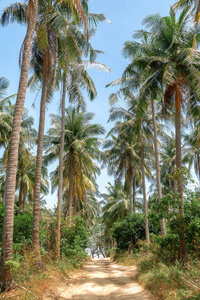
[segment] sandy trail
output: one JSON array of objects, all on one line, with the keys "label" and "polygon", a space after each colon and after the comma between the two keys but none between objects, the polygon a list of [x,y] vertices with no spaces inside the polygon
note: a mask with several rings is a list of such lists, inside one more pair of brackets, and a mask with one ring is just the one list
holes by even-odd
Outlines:
[{"label": "sandy trail", "polygon": [[136,273],[136,268],[132,266],[128,267],[120,265],[113,263],[110,259],[106,258],[107,259],[94,259],[91,261],[86,263],[84,267],[84,271],[81,277],[71,280],[65,283],[65,286],[59,286],[57,289],[56,295],[52,295],[44,299],[48,300],[55,299],[66,300],[64,299],[83,300],[98,300],[102,299],[109,300],[148,300],[153,299],[136,281],[135,277]]}]

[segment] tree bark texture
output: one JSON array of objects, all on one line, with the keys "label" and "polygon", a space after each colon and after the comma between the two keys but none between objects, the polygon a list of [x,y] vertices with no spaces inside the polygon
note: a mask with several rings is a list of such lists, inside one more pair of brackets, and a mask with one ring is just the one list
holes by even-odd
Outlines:
[{"label": "tree bark texture", "polygon": [[[156,172],[157,185],[158,195],[158,200],[159,202],[162,197],[161,183],[160,174],[159,157],[158,147],[157,132],[157,126],[155,116],[154,100],[152,97],[151,101],[152,109],[152,115],[154,131],[154,146],[155,154]],[[161,235],[164,236],[166,235],[165,221],[163,217],[161,220]]]},{"label": "tree bark texture", "polygon": [[34,193],[33,214],[33,247],[37,260],[40,261],[40,254],[39,233],[39,225],[40,203],[41,181],[42,162],[43,152],[44,127],[45,125],[45,114],[47,97],[48,85],[48,78],[44,74],[43,78],[42,91],[40,109],[39,131],[38,132],[38,142],[37,153],[36,162],[35,183]]},{"label": "tree bark texture", "polygon": [[141,148],[141,164],[142,178],[143,194],[144,211],[145,217],[145,228],[146,242],[149,243],[150,243],[149,233],[148,216],[147,202],[146,197],[146,191],[145,178],[144,161],[144,149],[142,145]]},{"label": "tree bark texture", "polygon": [[178,84],[176,84],[175,97],[175,123],[176,143],[176,167],[180,172],[179,178],[178,178],[177,182],[177,186],[180,200],[179,209],[179,223],[180,239],[179,248],[178,259],[184,262],[187,258],[187,251],[185,239],[185,229],[182,220],[184,214],[183,193],[183,177],[181,172],[182,168],[181,146],[181,97]]},{"label": "tree bark texture", "polygon": [[65,107],[66,87],[66,78],[64,73],[63,82],[62,101],[61,105],[62,109],[61,131],[61,142],[60,146],[59,165],[59,178],[58,195],[57,214],[56,234],[55,245],[55,258],[60,258],[60,237],[61,217],[62,203],[63,183],[63,168],[64,152],[64,148],[65,128]]},{"label": "tree bark texture", "polygon": [[137,212],[136,211],[135,195],[136,194],[136,192],[135,194],[136,184],[136,180],[134,175],[133,177],[133,213]]},{"label": "tree bark texture", "polygon": [[10,147],[10,154],[8,166],[7,180],[6,184],[5,203],[5,207],[3,227],[2,249],[1,253],[0,272],[0,286],[2,290],[12,285],[12,273],[11,269],[7,266],[5,266],[5,262],[12,260],[13,244],[13,234],[14,212],[14,205],[16,182],[16,177],[18,161],[18,157],[20,134],[21,123],[24,104],[26,93],[28,76],[32,45],[33,37],[34,34],[37,16],[38,0],[30,0],[31,9],[31,13],[28,24],[27,31],[24,41],[24,47],[21,70],[20,78],[14,116],[12,128],[11,140]]},{"label": "tree bark texture", "polygon": [[[7,183],[8,173],[9,169],[8,168],[8,163],[7,165],[6,171],[6,175],[4,187],[3,203],[5,206],[6,201],[6,197]],[[8,156],[8,161],[9,163],[9,160],[10,154]],[[10,151],[8,152],[10,153]]]},{"label": "tree bark texture", "polygon": [[132,177],[132,172],[130,164],[130,163],[129,161],[129,165],[128,178],[128,185],[129,193],[130,209],[130,213],[133,214],[133,209],[132,194],[132,181],[133,175]]},{"label": "tree bark texture", "polygon": [[74,169],[74,151],[72,147],[71,147],[70,151],[70,155],[69,170],[69,203],[68,201],[69,209],[69,215],[71,218],[72,214],[72,210],[73,196],[73,185]]}]

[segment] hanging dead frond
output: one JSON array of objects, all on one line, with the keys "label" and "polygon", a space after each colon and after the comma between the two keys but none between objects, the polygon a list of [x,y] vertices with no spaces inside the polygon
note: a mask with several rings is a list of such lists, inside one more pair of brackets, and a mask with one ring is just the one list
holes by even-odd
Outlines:
[{"label": "hanging dead frond", "polygon": [[84,11],[81,3],[80,0],[60,0],[59,2],[62,4],[67,4],[72,10],[75,14],[77,11],[78,17],[82,23],[84,27],[85,33],[88,41],[89,37],[88,28],[86,19]]}]

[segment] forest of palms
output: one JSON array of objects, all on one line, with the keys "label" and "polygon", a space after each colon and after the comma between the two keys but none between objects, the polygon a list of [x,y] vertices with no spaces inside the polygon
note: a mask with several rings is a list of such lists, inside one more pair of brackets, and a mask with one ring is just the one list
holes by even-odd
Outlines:
[{"label": "forest of palms", "polygon": [[[108,133],[102,125],[93,121],[94,113],[87,111],[87,102],[94,100],[98,93],[87,67],[97,68],[96,72],[103,71],[110,72],[110,68],[99,61],[98,56],[102,52],[93,48],[91,38],[95,33],[99,23],[107,21],[106,16],[89,12],[87,0],[30,0],[11,4],[5,8],[0,18],[1,30],[10,23],[25,24],[27,29],[19,55],[20,77],[17,94],[9,96],[9,78],[0,77],[0,237],[1,241],[0,286],[2,292],[9,290],[18,282],[27,256],[31,257],[31,268],[42,269],[52,261],[79,267],[87,257],[110,257],[117,259],[133,258],[134,262],[138,259],[139,276],[149,275],[147,286],[151,291],[154,281],[165,282],[162,272],[167,273],[170,279],[163,289],[169,292],[167,296],[153,290],[160,299],[200,299],[199,269],[200,265],[200,58],[200,0],[180,0],[169,9],[169,15],[164,17],[157,13],[146,17],[142,22],[141,29],[134,28],[132,39],[123,42],[122,56],[128,59],[128,63],[120,78],[107,83],[106,89],[115,88],[108,100],[110,106],[108,123],[112,124]],[[38,131],[34,125],[34,119],[24,106],[27,89],[41,92]],[[60,94],[60,113],[49,115],[51,128],[45,128],[45,114],[48,103],[52,101],[56,93]],[[103,194],[96,183],[103,167],[114,180],[106,185],[107,192]],[[53,193],[57,199],[57,206],[52,210],[45,204],[49,193]],[[170,290],[180,290],[176,295],[170,294]]]}]

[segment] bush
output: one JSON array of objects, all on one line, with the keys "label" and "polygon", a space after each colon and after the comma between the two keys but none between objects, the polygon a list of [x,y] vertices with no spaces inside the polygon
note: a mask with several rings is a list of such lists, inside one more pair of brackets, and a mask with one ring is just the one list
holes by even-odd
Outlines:
[{"label": "bush", "polygon": [[20,214],[14,217],[14,223],[13,242],[16,243],[22,243],[26,242],[27,244],[31,244],[32,240],[33,224],[33,215],[29,214],[30,213],[26,213],[24,214]]},{"label": "bush", "polygon": [[[26,214],[21,214],[14,216],[14,223],[13,236],[13,240],[14,246],[13,244],[14,251],[16,251],[21,252],[21,251],[23,247],[31,244],[32,240],[33,216],[28,213],[24,213]],[[0,243],[2,240],[3,224],[4,206],[1,202],[0,204]]]},{"label": "bush", "polygon": [[162,261],[168,262],[172,262],[176,260],[179,247],[179,235],[177,234],[172,234],[174,235],[169,234],[165,234],[167,235],[163,237],[161,236],[151,235],[151,241],[159,247],[155,248],[157,249],[157,254]]},{"label": "bush", "polygon": [[75,260],[75,257],[84,258],[87,256],[85,249],[87,248],[88,242],[88,234],[83,219],[79,217],[76,217],[69,221],[68,220],[64,221],[62,221],[61,238],[61,255],[65,257],[73,257]]},{"label": "bush", "polygon": [[[142,214],[130,214],[122,220],[116,223],[112,231],[112,236],[115,240],[117,243],[117,249],[121,251],[127,251],[129,246],[132,243],[137,249],[138,245],[137,244],[138,240],[144,240],[145,238],[145,222],[144,215]],[[158,228],[157,223],[157,219],[151,218],[149,218],[149,227],[150,233],[154,233],[156,234],[159,232],[160,228]]]}]

